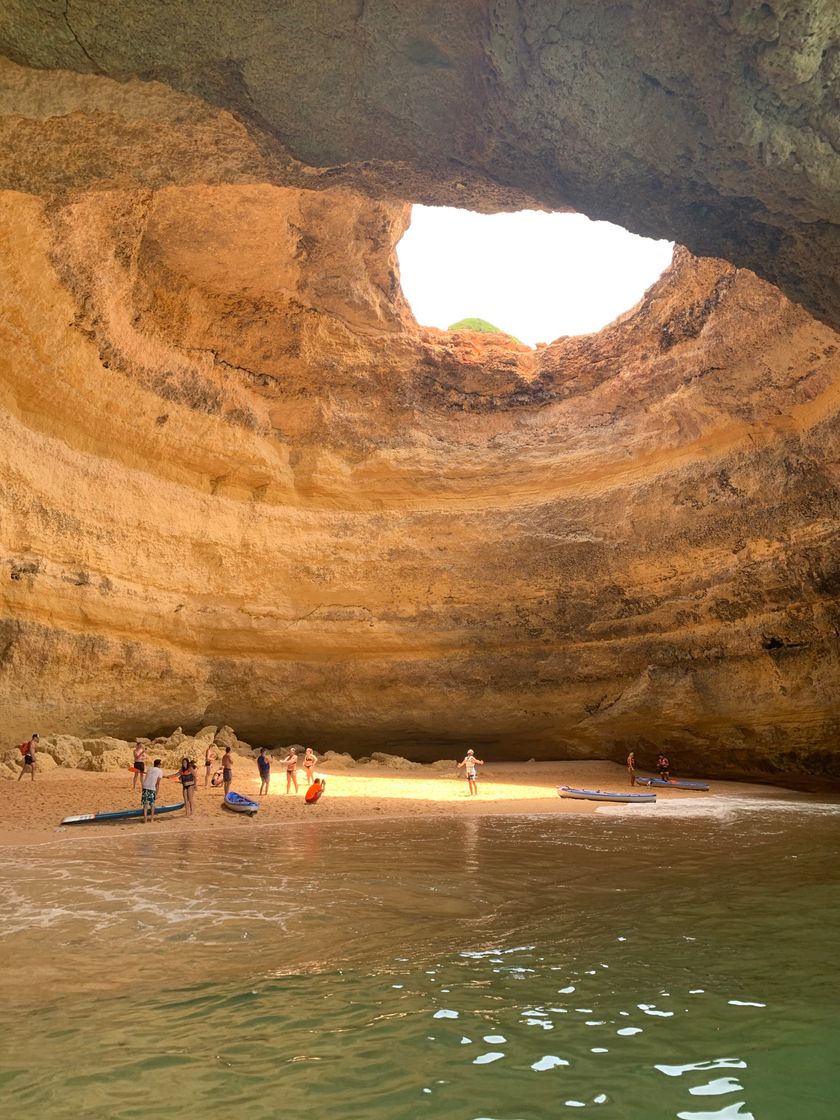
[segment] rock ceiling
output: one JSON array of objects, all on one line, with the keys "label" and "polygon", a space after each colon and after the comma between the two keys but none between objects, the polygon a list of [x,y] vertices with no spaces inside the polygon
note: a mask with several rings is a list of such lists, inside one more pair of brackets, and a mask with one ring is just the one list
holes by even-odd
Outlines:
[{"label": "rock ceiling", "polygon": [[[6,1],[0,11],[0,554],[4,562],[0,624],[0,723],[10,740],[34,729],[127,734],[181,723],[228,722],[256,741],[295,738],[358,751],[387,747],[421,758],[473,741],[504,757],[606,755],[668,747],[684,767],[722,773],[838,774],[840,586],[840,295],[839,22],[834,4],[717,2],[651,3],[279,3]],[[498,208],[573,209],[687,246],[639,305],[605,330],[532,351],[506,339],[430,330],[416,324],[401,294],[395,251],[414,202]]]}]

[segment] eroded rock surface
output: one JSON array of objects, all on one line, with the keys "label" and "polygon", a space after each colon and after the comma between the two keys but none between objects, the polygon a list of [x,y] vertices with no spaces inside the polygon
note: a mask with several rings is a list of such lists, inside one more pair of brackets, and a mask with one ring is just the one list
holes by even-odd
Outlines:
[{"label": "eroded rock surface", "polygon": [[0,187],[43,194],[78,189],[257,182],[314,187],[344,185],[370,194],[490,210],[524,204],[569,207],[752,269],[834,326],[840,326],[840,114],[840,23],[835,0],[716,0],[597,2],[590,0],[472,0],[460,3],[346,0],[324,5],[304,0],[243,0],[222,12],[211,0],[122,0],[118,6],[105,0],[6,0],[0,15]]},{"label": "eroded rock surface", "polygon": [[[653,22],[650,4],[435,5],[349,4],[325,17],[323,6],[243,4],[219,21],[217,5],[121,3],[39,4],[5,4],[0,15],[0,185],[0,605],[0,728],[8,746],[37,729],[90,739],[232,723],[250,742],[307,741],[323,748],[431,759],[479,743],[499,757],[609,756],[666,746],[682,768],[712,773],[840,774],[839,341],[836,162],[830,106],[838,54],[829,5],[685,5]],[[418,327],[401,295],[394,251],[414,201],[459,202],[487,210],[533,202],[611,218],[732,262],[677,253],[674,265],[634,311],[597,335],[560,340],[535,353],[506,338]]]}]

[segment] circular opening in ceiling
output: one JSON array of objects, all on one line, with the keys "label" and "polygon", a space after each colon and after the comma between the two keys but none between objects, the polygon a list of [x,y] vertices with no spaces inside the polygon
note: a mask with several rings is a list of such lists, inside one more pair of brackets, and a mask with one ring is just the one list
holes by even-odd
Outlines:
[{"label": "circular opening in ceiling", "polygon": [[413,206],[411,224],[398,246],[402,288],[418,323],[443,329],[497,329],[532,347],[559,337],[595,332],[635,305],[672,261],[673,242],[645,239],[611,223],[591,221],[585,215],[531,211],[485,215],[463,209]]}]

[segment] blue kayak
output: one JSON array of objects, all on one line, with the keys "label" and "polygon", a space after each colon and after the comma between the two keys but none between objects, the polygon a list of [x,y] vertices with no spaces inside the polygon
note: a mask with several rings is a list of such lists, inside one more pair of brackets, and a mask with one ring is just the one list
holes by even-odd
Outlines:
[{"label": "blue kayak", "polygon": [[708,783],[702,781],[682,780],[676,779],[668,780],[659,778],[643,777],[636,776],[636,783],[644,786],[666,787],[702,791],[708,791],[709,787]]},{"label": "blue kayak", "polygon": [[[59,824],[68,825],[88,823],[104,823],[142,818],[143,814],[142,808],[115,811],[66,817]],[[184,802],[174,804],[155,806],[155,816],[176,811],[184,808]]]},{"label": "blue kayak", "polygon": [[610,802],[635,803],[650,803],[656,801],[656,793],[627,793],[620,791],[595,791],[564,786],[558,788],[558,793],[561,798],[581,799]]},{"label": "blue kayak", "polygon": [[252,816],[256,813],[260,806],[260,803],[235,792],[231,791],[223,798],[223,806],[227,809],[235,812],[246,813]]}]

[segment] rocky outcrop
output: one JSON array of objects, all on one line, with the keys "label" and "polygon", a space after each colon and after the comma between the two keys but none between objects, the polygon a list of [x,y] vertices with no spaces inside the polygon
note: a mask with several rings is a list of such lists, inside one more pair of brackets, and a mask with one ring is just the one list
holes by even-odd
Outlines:
[{"label": "rocky outcrop", "polygon": [[[217,743],[235,725],[251,742],[302,741],[363,756],[384,749],[424,761],[479,743],[498,757],[607,756],[667,746],[683,770],[748,774],[840,774],[838,406],[840,399],[836,160],[827,105],[838,51],[824,9],[690,4],[652,24],[649,5],[453,5],[450,10],[354,4],[324,33],[317,5],[260,6],[257,35],[249,5],[205,25],[202,7],[129,0],[115,22],[97,2],[50,11],[13,5],[1,12],[0,199],[0,725],[7,746],[38,730],[92,739],[214,724]],[[676,254],[674,265],[635,309],[597,335],[560,339],[535,353],[506,337],[420,328],[402,299],[394,249],[416,201],[575,207],[730,261]]]},{"label": "rocky outcrop", "polygon": [[374,196],[493,210],[506,206],[569,207],[752,269],[825,320],[840,326],[840,297],[836,280],[840,263],[840,126],[836,109],[840,79],[840,41],[835,0],[773,0],[772,5],[733,0],[606,4],[583,0],[474,1],[457,4],[347,1],[326,6],[295,0],[278,5],[245,0],[219,17],[217,7],[188,0],[121,0],[118,12],[105,0],[42,3],[11,0],[0,10],[0,187],[37,194],[198,184],[261,183],[318,189],[342,186]]}]

